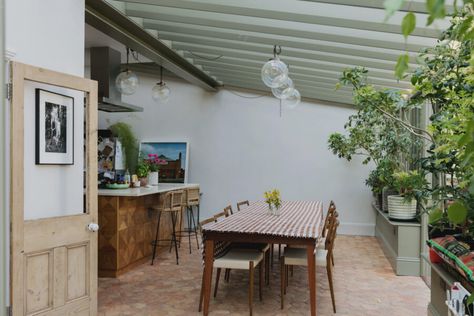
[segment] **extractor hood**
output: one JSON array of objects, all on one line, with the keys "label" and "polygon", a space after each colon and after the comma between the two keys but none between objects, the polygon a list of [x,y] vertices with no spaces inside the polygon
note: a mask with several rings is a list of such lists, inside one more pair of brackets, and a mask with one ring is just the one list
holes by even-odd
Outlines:
[{"label": "extractor hood", "polygon": [[109,47],[92,47],[90,50],[91,72],[91,79],[98,81],[98,108],[100,111],[111,112],[143,112],[143,108],[122,102],[121,98],[121,94],[117,89],[115,85],[115,79],[121,70],[121,56],[119,52]]}]

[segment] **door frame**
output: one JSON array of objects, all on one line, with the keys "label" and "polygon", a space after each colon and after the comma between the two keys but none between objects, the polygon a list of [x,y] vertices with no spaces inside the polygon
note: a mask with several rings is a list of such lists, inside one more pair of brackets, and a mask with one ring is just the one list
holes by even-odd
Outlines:
[{"label": "door frame", "polygon": [[4,315],[6,313],[7,303],[7,289],[8,285],[7,266],[7,255],[9,247],[7,243],[7,187],[6,150],[6,113],[7,101],[5,93],[5,78],[6,74],[5,67],[6,62],[5,43],[5,0],[0,0],[0,77],[0,174],[3,176],[0,176],[0,210],[2,210],[0,217],[0,315]]},{"label": "door frame", "polygon": [[[31,81],[85,92],[85,136],[86,153],[84,163],[86,172],[85,209],[97,221],[97,156],[97,82],[92,80],[41,68],[12,61],[10,65],[11,87],[10,119],[10,204],[11,209],[10,218],[10,303],[15,315],[23,315],[24,302],[23,287],[14,287],[13,284],[25,284],[23,269],[24,261],[24,189],[23,185],[24,179],[24,134],[24,91],[25,81]],[[91,263],[91,277],[90,281],[91,291],[90,296],[93,301],[91,305],[91,315],[97,315],[97,260]],[[91,242],[91,247],[97,250],[97,235],[95,234],[95,241]]]}]

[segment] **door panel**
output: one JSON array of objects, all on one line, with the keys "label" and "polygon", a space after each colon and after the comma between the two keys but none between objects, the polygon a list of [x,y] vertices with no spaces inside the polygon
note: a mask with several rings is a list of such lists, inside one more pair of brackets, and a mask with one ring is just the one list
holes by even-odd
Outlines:
[{"label": "door panel", "polygon": [[[12,85],[11,116],[11,253],[11,303],[13,315],[58,316],[70,315],[74,316],[97,315],[97,233],[88,230],[88,224],[97,222],[97,83],[94,81],[23,64],[12,61],[11,65]],[[25,139],[24,127],[25,107],[30,111],[33,107],[24,105],[25,85],[27,81],[50,85],[84,92],[86,96],[85,109],[85,153],[76,150],[75,155],[84,155],[86,173],[84,194],[85,198],[85,213],[81,214],[31,220],[24,220],[24,149]],[[56,199],[60,193],[53,192],[43,199]],[[60,166],[48,166],[48,168],[63,168]]]}]

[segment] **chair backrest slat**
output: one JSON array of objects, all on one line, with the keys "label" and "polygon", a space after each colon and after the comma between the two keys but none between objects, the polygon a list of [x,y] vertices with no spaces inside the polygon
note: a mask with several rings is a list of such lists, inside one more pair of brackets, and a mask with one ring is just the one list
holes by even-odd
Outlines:
[{"label": "chair backrest slat", "polygon": [[247,200],[239,202],[237,204],[237,210],[240,211],[241,211],[241,207],[245,205],[249,206],[249,201]]},{"label": "chair backrest slat", "polygon": [[227,214],[226,217],[233,214],[232,206],[230,205],[229,205],[225,207],[223,211],[224,212]]},{"label": "chair backrest slat", "polygon": [[331,219],[331,218],[336,211],[336,206],[334,202],[334,201],[331,200],[330,203],[326,217],[324,223],[322,231],[322,236],[325,237],[327,233],[329,222]]},{"label": "chair backrest slat", "polygon": [[188,206],[192,206],[199,205],[200,201],[200,189],[198,188],[188,188],[186,191],[186,205]]}]

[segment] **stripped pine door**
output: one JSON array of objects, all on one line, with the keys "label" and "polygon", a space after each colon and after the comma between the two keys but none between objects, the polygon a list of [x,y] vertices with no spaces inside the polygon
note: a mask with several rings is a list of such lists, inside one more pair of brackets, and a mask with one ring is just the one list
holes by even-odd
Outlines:
[{"label": "stripped pine door", "polygon": [[[15,62],[11,62],[11,73],[12,92],[11,101],[11,252],[11,304],[13,315],[97,315],[97,310],[97,226],[93,225],[97,220],[97,82],[90,80]],[[86,171],[85,185],[85,212],[80,214],[31,220],[25,220],[24,213],[24,117],[25,113],[24,94],[26,81],[30,81],[85,92],[85,98],[85,166]],[[44,196],[44,199],[57,198],[53,191],[50,196]],[[81,155],[83,151],[78,151],[75,155]]]}]

